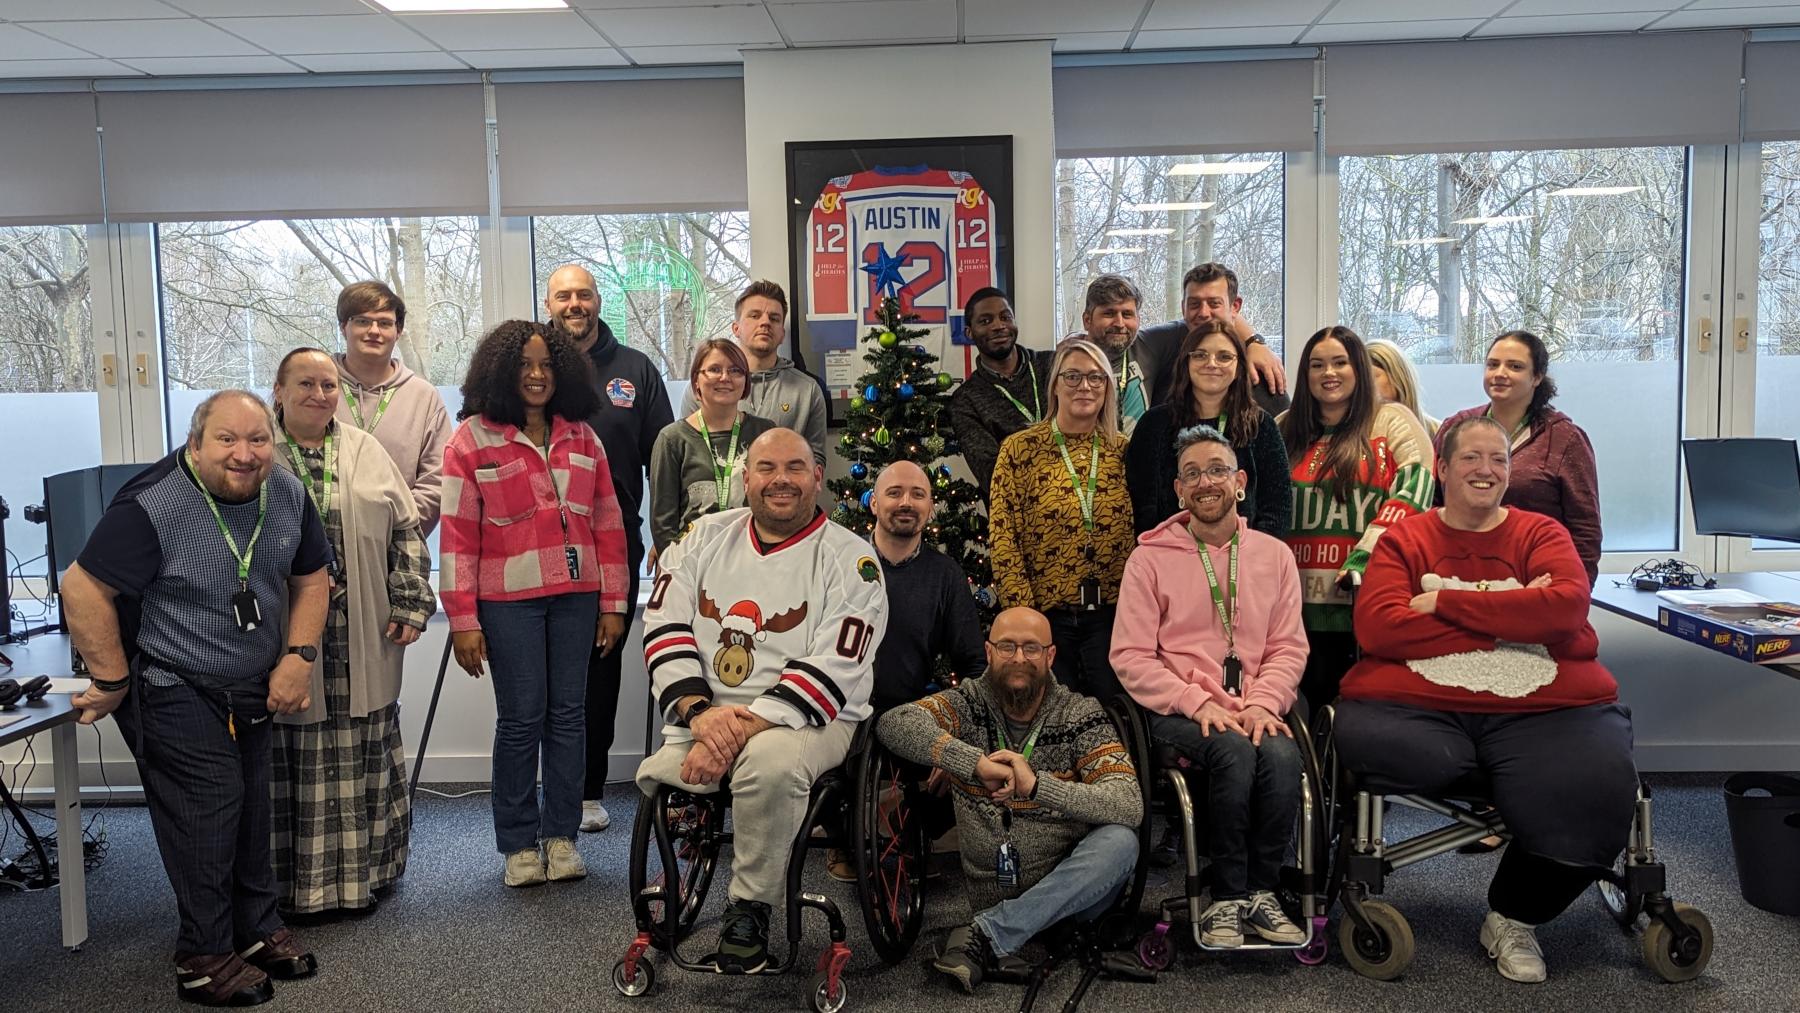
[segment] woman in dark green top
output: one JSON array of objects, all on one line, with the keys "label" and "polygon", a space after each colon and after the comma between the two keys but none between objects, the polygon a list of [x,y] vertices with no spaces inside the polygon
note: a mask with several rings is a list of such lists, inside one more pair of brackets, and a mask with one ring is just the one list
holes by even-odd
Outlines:
[{"label": "woman in dark green top", "polygon": [[1174,446],[1177,434],[1195,424],[1212,425],[1226,435],[1236,450],[1240,467],[1249,479],[1238,510],[1252,528],[1277,538],[1287,538],[1292,508],[1288,459],[1282,437],[1272,417],[1258,406],[1252,394],[1245,351],[1223,318],[1203,321],[1183,338],[1168,402],[1152,407],[1139,421],[1126,452],[1127,485],[1132,499],[1134,526],[1138,534],[1155,527],[1182,509],[1174,490],[1177,457]]},{"label": "woman in dark green top", "polygon": [[650,460],[649,509],[652,546],[649,562],[653,566],[660,553],[680,537],[694,519],[706,513],[745,505],[743,475],[745,454],[751,441],[776,426],[773,422],[741,411],[740,404],[748,390],[748,362],[742,350],[732,341],[712,338],[697,346],[689,370],[697,409],[663,429],[654,443]]}]

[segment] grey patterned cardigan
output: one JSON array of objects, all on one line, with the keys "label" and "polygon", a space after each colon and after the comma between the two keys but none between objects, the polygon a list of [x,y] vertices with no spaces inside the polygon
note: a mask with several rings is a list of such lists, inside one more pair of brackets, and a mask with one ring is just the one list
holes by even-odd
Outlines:
[{"label": "grey patterned cardigan", "polygon": [[971,912],[978,912],[1022,891],[1045,877],[1095,825],[1117,824],[1136,829],[1144,816],[1135,768],[1117,730],[1098,702],[1051,681],[1040,713],[1045,721],[1030,759],[1038,777],[1034,800],[1012,802],[1012,838],[1021,855],[1020,887],[1003,891],[995,882],[994,855],[1002,837],[1000,804],[993,802],[974,774],[978,759],[997,749],[1003,714],[984,676],[890,711],[881,718],[878,731],[882,743],[907,760],[944,769],[957,780],[952,791]]}]

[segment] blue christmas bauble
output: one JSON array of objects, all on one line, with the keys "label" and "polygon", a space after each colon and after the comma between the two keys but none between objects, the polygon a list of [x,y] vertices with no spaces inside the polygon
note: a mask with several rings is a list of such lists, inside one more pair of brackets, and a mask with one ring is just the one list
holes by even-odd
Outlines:
[{"label": "blue christmas bauble", "polygon": [[860,502],[864,510],[869,510],[872,502],[873,490],[865,490],[861,495]]},{"label": "blue christmas bauble", "polygon": [[869,470],[866,464],[860,461],[852,464],[849,470],[851,477],[857,480],[864,480],[868,475]]},{"label": "blue christmas bauble", "polygon": [[863,396],[865,401],[872,404],[878,401],[879,397],[879,393],[878,389],[873,383],[865,387],[863,391]]},{"label": "blue christmas bauble", "polygon": [[912,347],[914,352],[921,355],[927,354],[927,348],[922,344],[916,344]]},{"label": "blue christmas bauble", "polygon": [[951,470],[946,465],[939,465],[936,471],[939,477],[946,479],[950,478],[951,474]]},{"label": "blue christmas bauble", "polygon": [[897,388],[896,393],[900,400],[909,400],[914,396],[915,392],[913,385],[909,383],[902,383]]}]

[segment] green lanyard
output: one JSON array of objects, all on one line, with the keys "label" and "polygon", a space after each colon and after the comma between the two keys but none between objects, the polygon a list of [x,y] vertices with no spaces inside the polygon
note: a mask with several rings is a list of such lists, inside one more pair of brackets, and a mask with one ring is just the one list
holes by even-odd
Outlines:
[{"label": "green lanyard", "polygon": [[[1515,445],[1520,433],[1528,429],[1531,422],[1531,413],[1527,411],[1518,424],[1508,434],[1509,447]],[[1484,411],[1484,416],[1491,419],[1493,415],[1491,403]]]},{"label": "green lanyard", "polygon": [[236,541],[226,524],[212,496],[201,479],[190,452],[185,456],[195,483],[209,507],[233,557],[237,562],[237,572],[241,591],[247,590],[248,576],[256,543],[260,536],[266,514],[268,487],[267,480],[262,483],[259,495],[259,512],[254,530],[243,552],[239,552]]},{"label": "green lanyard", "polygon": [[1196,535],[1195,540],[1208,582],[1212,600],[1226,637],[1228,655],[1234,653],[1235,590],[1239,569],[1239,534],[1234,532],[1230,545],[1227,581],[1226,589],[1221,590],[1207,545]]},{"label": "green lanyard", "polygon": [[714,450],[711,441],[711,434],[702,416],[701,427],[707,448],[712,460],[717,506],[721,511],[727,507],[730,493],[730,478],[733,470],[738,447],[742,415],[741,411],[733,421],[727,455],[722,463]]},{"label": "green lanyard", "polygon": [[1085,491],[1068,449],[1066,441],[1056,422],[1052,420],[1053,435],[1063,460],[1082,514],[1084,529],[1091,533],[1095,527],[1094,516],[1100,440],[1097,429],[1092,435],[1089,468]]},{"label": "green lanyard", "polygon": [[1042,406],[1034,366],[1031,361],[1030,356],[1021,351],[1030,380],[1033,399],[1033,410],[1028,410],[1022,402],[1016,398],[1000,382],[994,385],[1001,395],[1015,407],[1028,423],[1036,423],[1042,416]]},{"label": "green lanyard", "polygon": [[392,398],[399,385],[388,388],[383,394],[378,404],[373,420],[365,424],[356,395],[347,383],[343,391],[355,423],[359,428],[372,433],[378,425],[389,406]]},{"label": "green lanyard", "polygon": [[324,438],[323,452],[322,481],[316,490],[308,466],[299,446],[290,435],[284,432],[290,457],[297,475],[303,483],[316,508],[322,524],[328,514],[336,462],[335,439],[333,434],[328,431]]},{"label": "green lanyard", "polygon": [[[1019,752],[1024,759],[1029,761],[1043,726],[1043,719],[1041,715],[1034,723]],[[1005,733],[1005,717],[1003,712],[996,727],[996,731],[1001,749],[1011,749]]]}]

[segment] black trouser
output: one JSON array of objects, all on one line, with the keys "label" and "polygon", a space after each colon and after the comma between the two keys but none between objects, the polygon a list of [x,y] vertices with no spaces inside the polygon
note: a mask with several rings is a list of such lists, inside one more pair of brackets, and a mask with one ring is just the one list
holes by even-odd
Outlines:
[{"label": "black trouser", "polygon": [[1356,660],[1357,647],[1354,633],[1347,631],[1318,631],[1306,629],[1309,651],[1299,690],[1302,697],[1314,708],[1333,703],[1337,697],[1342,678]]},{"label": "black trouser", "polygon": [[169,686],[154,685],[139,676],[114,716],[137,762],[161,856],[176,899],[180,922],[176,953],[215,955],[241,950],[281,928],[270,850],[272,810],[270,789],[272,726],[266,707],[266,678],[225,693],[205,692],[185,683]]},{"label": "black trouser", "polygon": [[622,678],[622,663],[627,650],[631,620],[635,615],[643,550],[634,537],[628,544],[629,583],[626,601],[627,635],[606,655],[595,645],[589,657],[586,703],[587,758],[583,800],[599,800],[603,798],[609,773],[609,754],[612,747]]},{"label": "black trouser", "polygon": [[1065,686],[1104,702],[1124,692],[1110,662],[1110,649],[1116,605],[1104,605],[1091,610],[1071,607],[1053,608],[1047,611],[1056,653],[1053,665],[1054,676]]}]

